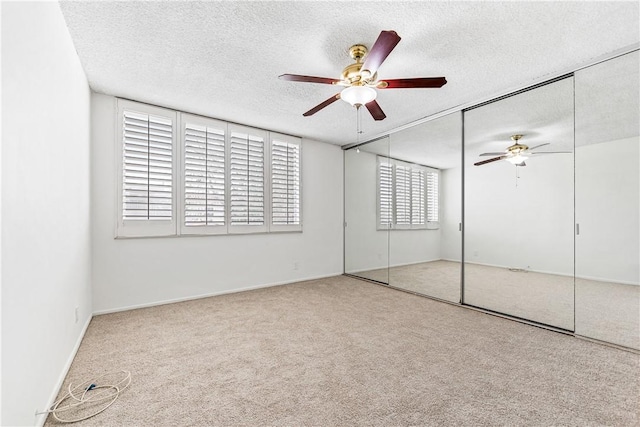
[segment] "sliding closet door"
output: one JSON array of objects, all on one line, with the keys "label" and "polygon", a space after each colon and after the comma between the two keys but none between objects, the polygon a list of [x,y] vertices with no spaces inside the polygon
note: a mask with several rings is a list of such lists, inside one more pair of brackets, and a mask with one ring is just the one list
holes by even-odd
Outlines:
[{"label": "sliding closet door", "polygon": [[389,229],[393,220],[391,184],[392,176],[392,168],[389,157],[389,138],[385,137],[368,144],[344,151],[345,202],[345,273],[388,284],[389,248]]},{"label": "sliding closet door", "polygon": [[464,112],[465,174],[464,183],[465,254],[463,303],[572,331],[574,326],[574,137],[573,78],[566,78]]},{"label": "sliding closet door", "polygon": [[640,253],[639,243],[640,227],[640,144],[639,55],[636,51],[576,72],[576,220],[577,224],[576,251],[576,334],[625,346],[640,349],[640,302],[639,269]]},{"label": "sliding closet door", "polygon": [[461,219],[461,181],[462,131],[461,112],[456,112],[406,129],[390,135],[390,156],[393,169],[394,220],[390,233],[390,257],[389,284],[394,287],[456,303],[460,303],[460,278],[461,232],[459,226]]}]

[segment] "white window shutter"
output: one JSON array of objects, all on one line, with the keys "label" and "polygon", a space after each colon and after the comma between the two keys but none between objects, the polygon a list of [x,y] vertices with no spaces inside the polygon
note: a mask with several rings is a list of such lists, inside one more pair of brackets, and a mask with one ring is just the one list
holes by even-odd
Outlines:
[{"label": "white window shutter", "polygon": [[430,226],[430,228],[439,228],[439,172],[427,172],[427,222]]},{"label": "white window shutter", "polygon": [[209,119],[182,114],[183,130],[183,173],[183,219],[181,229],[181,234],[213,234],[226,233],[227,229],[226,210],[226,186],[227,182],[226,173],[226,124]]},{"label": "white window shutter", "polygon": [[425,226],[425,171],[420,169],[411,169],[411,222],[412,226]]},{"label": "white window shutter", "polygon": [[388,229],[393,222],[393,165],[386,159],[378,157],[378,227],[381,229]]},{"label": "white window shutter", "polygon": [[241,233],[267,231],[265,199],[265,178],[266,174],[265,161],[265,150],[266,132],[241,126],[233,126],[229,125],[230,140],[229,153],[230,207],[230,217],[229,232]]},{"label": "white window shutter", "polygon": [[270,134],[271,182],[270,194],[271,198],[271,220],[270,231],[301,231],[301,140],[290,136],[275,134]]},{"label": "white window shutter", "polygon": [[396,225],[400,228],[406,228],[411,225],[411,181],[410,168],[402,165],[396,164],[395,169],[395,211]]},{"label": "white window shutter", "polygon": [[168,235],[175,234],[175,150],[175,138],[174,125],[177,117],[174,112],[150,106],[119,100],[118,107],[120,145],[122,156],[121,166],[119,170],[119,195],[120,199],[117,231],[116,235],[120,237],[133,237],[151,235]]}]

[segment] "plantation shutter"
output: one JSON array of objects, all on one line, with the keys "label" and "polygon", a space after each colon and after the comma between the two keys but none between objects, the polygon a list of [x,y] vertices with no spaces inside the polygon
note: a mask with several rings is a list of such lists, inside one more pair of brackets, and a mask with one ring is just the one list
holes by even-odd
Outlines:
[{"label": "plantation shutter", "polygon": [[206,233],[226,232],[226,163],[225,124],[210,120],[200,119],[183,114],[184,128],[183,132],[184,142],[183,159],[184,199],[184,226],[181,233],[202,233],[201,228],[207,227],[213,228]]},{"label": "plantation shutter", "polygon": [[409,167],[396,164],[395,169],[395,207],[396,225],[401,226],[409,226],[411,223],[411,170]]},{"label": "plantation shutter", "polygon": [[116,237],[158,236],[176,234],[175,195],[175,133],[176,113],[170,110],[124,100],[117,100],[117,150],[121,156],[117,169],[118,191],[118,214],[116,230]]},{"label": "plantation shutter", "polygon": [[301,208],[300,204],[301,198],[300,166],[301,158],[301,139],[280,135],[271,135],[271,231],[286,231],[301,230]]},{"label": "plantation shutter", "polygon": [[436,172],[427,172],[427,222],[433,225],[437,226],[439,222],[439,174]]},{"label": "plantation shutter", "polygon": [[378,224],[381,229],[387,229],[393,222],[393,165],[387,161],[379,157],[378,162]]},{"label": "plantation shutter", "polygon": [[418,169],[411,169],[411,224],[415,226],[425,225],[425,171]]},{"label": "plantation shutter", "polygon": [[236,126],[230,128],[230,168],[229,172],[230,186],[230,232],[251,232],[267,230],[265,216],[265,133],[258,130]]},{"label": "plantation shutter", "polygon": [[153,116],[125,110],[123,117],[123,196],[122,215],[124,220],[171,220],[173,215],[172,204],[172,171],[173,167],[172,122],[169,118]]}]

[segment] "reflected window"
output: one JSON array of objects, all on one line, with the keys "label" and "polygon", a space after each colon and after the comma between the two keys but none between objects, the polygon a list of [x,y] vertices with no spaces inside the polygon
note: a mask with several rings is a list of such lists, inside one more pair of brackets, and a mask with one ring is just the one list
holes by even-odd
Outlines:
[{"label": "reflected window", "polygon": [[390,228],[399,229],[439,229],[439,170],[424,166],[378,156],[377,202],[378,229],[386,229]]}]

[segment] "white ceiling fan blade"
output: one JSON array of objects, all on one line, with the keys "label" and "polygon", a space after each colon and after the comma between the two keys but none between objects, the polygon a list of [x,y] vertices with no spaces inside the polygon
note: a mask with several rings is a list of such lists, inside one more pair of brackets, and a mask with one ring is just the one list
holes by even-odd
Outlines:
[{"label": "white ceiling fan blade", "polygon": [[527,154],[531,155],[548,154],[570,154],[573,152],[569,151],[558,151],[554,152],[528,152]]},{"label": "white ceiling fan blade", "polygon": [[504,152],[490,152],[488,153],[483,153],[478,156],[499,156],[507,154]]},{"label": "white ceiling fan blade", "polygon": [[533,150],[540,147],[548,145],[550,145],[550,143],[544,143],[533,147],[529,147],[528,150]]}]

